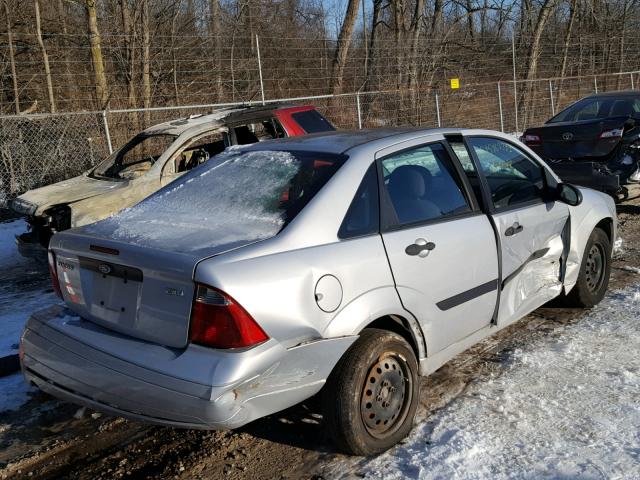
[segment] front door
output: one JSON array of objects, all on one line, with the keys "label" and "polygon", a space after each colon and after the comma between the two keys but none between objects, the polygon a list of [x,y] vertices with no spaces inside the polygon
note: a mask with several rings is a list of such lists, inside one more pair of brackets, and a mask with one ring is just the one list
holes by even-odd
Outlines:
[{"label": "front door", "polygon": [[519,148],[505,140],[491,137],[469,137],[466,142],[472,150],[490,192],[489,206],[501,245],[502,277],[498,324],[503,326],[521,318],[543,304],[559,295],[562,285],[560,276],[562,255],[566,244],[565,229],[570,213],[566,204],[548,199],[546,178],[542,165]]},{"label": "front door", "polygon": [[493,231],[488,217],[479,211],[469,190],[461,180],[460,171],[454,164],[443,144],[436,142],[403,149],[400,145],[395,153],[384,152],[379,164],[382,178],[381,188],[382,236],[399,296],[405,308],[417,318],[423,329],[430,356],[491,323],[497,300],[498,269],[497,248]]}]

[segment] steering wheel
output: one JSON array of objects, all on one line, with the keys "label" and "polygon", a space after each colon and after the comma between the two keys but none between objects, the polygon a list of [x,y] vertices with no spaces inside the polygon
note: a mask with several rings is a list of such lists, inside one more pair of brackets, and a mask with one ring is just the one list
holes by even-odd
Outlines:
[{"label": "steering wheel", "polygon": [[507,183],[504,183],[498,186],[492,193],[492,198],[495,203],[511,195],[521,189],[520,185],[516,182],[511,182]]}]

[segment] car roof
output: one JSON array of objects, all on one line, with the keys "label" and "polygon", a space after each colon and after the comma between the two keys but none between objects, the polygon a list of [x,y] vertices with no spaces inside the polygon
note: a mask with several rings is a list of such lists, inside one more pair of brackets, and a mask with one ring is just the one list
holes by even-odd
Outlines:
[{"label": "car roof", "polygon": [[142,134],[149,135],[162,134],[179,135],[193,128],[195,129],[206,124],[213,128],[245,120],[245,121],[261,114],[269,114],[274,111],[280,109],[293,107],[296,105],[280,103],[256,106],[246,105],[225,107],[218,109],[206,114],[198,114],[180,118],[154,125],[144,130]]},{"label": "car roof", "polygon": [[244,151],[275,150],[306,151],[339,154],[344,154],[361,146],[366,146],[381,149],[399,143],[420,137],[432,135],[479,135],[483,134],[502,137],[513,141],[515,137],[495,131],[460,128],[443,128],[399,127],[397,128],[388,128],[353,130],[341,130],[260,142],[242,147]]},{"label": "car roof", "polygon": [[640,91],[636,90],[622,90],[618,91],[614,91],[597,93],[584,98],[598,98],[621,97],[640,97]]}]

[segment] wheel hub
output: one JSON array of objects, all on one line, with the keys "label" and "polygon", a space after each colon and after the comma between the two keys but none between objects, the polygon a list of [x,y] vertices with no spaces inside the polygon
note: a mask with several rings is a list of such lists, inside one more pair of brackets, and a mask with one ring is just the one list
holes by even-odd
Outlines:
[{"label": "wheel hub", "polygon": [[392,356],[379,359],[369,370],[361,399],[361,414],[365,427],[374,436],[380,436],[388,433],[401,423],[404,417],[407,404],[410,399],[411,380],[403,360]]},{"label": "wheel hub", "polygon": [[591,292],[595,292],[600,288],[604,274],[604,255],[600,246],[596,244],[591,247],[588,253],[586,261],[585,277],[587,286]]}]

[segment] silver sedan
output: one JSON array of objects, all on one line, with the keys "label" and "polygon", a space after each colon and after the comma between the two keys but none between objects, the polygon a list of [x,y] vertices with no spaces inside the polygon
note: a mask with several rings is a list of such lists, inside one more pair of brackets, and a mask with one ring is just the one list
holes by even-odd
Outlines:
[{"label": "silver sedan", "polygon": [[97,223],[54,235],[49,254],[53,285],[65,303],[34,314],[27,324],[21,342],[22,368],[27,379],[55,396],[108,413],[147,422],[178,427],[214,429],[235,428],[322,393],[325,422],[340,449],[353,454],[372,454],[389,448],[410,432],[419,399],[419,375],[427,375],[464,350],[553,299],[588,308],[602,300],[608,284],[612,246],[616,233],[616,215],[612,199],[595,191],[563,184],[531,150],[509,136],[492,131],[441,129],[437,130],[383,130],[322,134],[228,150],[173,182],[139,204]]}]

